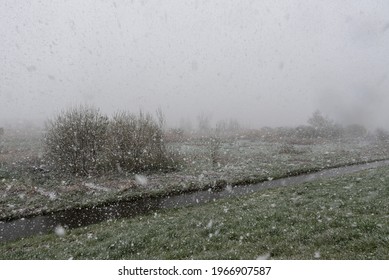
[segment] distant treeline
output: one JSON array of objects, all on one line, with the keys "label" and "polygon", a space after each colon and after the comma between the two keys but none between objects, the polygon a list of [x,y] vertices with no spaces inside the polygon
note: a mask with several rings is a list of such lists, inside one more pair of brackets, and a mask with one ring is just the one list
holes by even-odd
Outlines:
[{"label": "distant treeline", "polygon": [[221,121],[217,122],[213,128],[210,124],[210,118],[205,115],[200,115],[197,119],[198,123],[197,128],[193,129],[189,121],[184,121],[180,128],[174,128],[167,131],[167,137],[173,141],[196,137],[212,136],[229,138],[231,137],[245,139],[255,139],[272,142],[278,142],[283,139],[297,139],[304,142],[311,143],[318,140],[350,139],[369,137],[382,141],[389,141],[389,133],[383,129],[378,129],[373,133],[368,131],[364,126],[360,124],[342,125],[322,115],[321,111],[315,111],[312,116],[307,120],[308,125],[302,125],[295,127],[264,127],[260,129],[248,129],[239,124],[237,120]]}]

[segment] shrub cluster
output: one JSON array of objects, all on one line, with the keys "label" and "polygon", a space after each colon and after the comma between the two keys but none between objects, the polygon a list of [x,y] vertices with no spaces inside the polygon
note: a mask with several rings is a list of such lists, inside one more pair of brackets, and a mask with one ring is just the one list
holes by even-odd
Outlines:
[{"label": "shrub cluster", "polygon": [[47,123],[44,141],[45,155],[54,166],[62,172],[80,175],[100,174],[104,172],[121,171],[133,172],[149,170],[164,170],[174,168],[175,162],[164,143],[162,126],[149,114],[142,114],[136,115],[128,113],[118,113],[110,119],[95,108],[80,106],[62,112],[55,118]]},{"label": "shrub cluster", "polygon": [[281,140],[284,142],[286,141],[290,144],[312,144],[318,140],[333,140],[362,139],[368,136],[368,130],[363,125],[357,124],[353,124],[344,126],[322,115],[320,111],[316,111],[308,120],[308,125],[302,125],[295,127],[278,127],[274,128],[266,127],[260,129],[256,135],[252,133],[255,137],[260,138],[265,141],[276,142]]},{"label": "shrub cluster", "polygon": [[166,148],[164,141],[164,137],[161,125],[154,120],[151,115],[141,113],[137,116],[129,113],[118,113],[113,118],[109,125],[107,141],[108,143],[108,155],[111,168],[124,169],[130,171],[151,170],[171,168],[173,163],[172,158]]}]

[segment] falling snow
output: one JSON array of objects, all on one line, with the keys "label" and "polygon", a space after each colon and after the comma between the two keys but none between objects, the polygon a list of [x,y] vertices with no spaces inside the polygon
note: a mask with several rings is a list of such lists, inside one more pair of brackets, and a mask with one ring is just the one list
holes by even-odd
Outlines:
[{"label": "falling snow", "polygon": [[314,258],[317,259],[319,259],[321,256],[320,252],[318,251],[317,250],[314,254]]},{"label": "falling snow", "polygon": [[57,236],[62,237],[66,235],[66,231],[65,228],[60,225],[59,225],[55,227],[54,231]]},{"label": "falling snow", "polygon": [[[213,241],[229,236],[226,246],[238,242],[238,247],[251,252],[250,258],[261,260],[282,256],[281,247],[285,236],[293,235],[293,240],[299,240],[293,251],[315,259],[329,256],[330,243],[339,239],[333,237],[341,231],[350,229],[353,238],[379,236],[375,245],[387,240],[387,209],[383,200],[389,176],[382,170],[375,186],[369,185],[377,168],[363,163],[389,158],[389,127],[387,122],[388,92],[388,37],[387,4],[333,4],[321,3],[294,5],[257,1],[237,7],[195,1],[174,7],[169,3],[154,5],[147,0],[70,4],[66,1],[34,3],[34,17],[30,13],[31,7],[6,1],[1,6],[2,59],[0,93],[0,239],[32,235],[49,233],[48,237],[58,244],[70,240],[79,247],[95,242],[106,258],[121,250],[144,258],[142,250],[161,236],[161,227],[170,226],[166,250],[181,250],[177,236],[183,228],[180,222],[173,222],[182,208],[199,211],[205,206],[215,210],[183,217],[201,234],[185,237],[207,242],[191,249],[210,250]],[[84,137],[75,129],[77,121],[69,121],[73,126],[57,125],[63,136],[49,137],[50,117],[72,103],[95,105],[108,120],[100,129],[89,127],[91,118],[79,123],[92,137]],[[152,124],[153,133],[143,135],[144,127],[136,123],[114,137],[115,127],[111,115],[124,109],[132,113],[142,108],[151,112],[159,103],[167,112],[167,118]],[[84,230],[81,238],[69,230],[104,222],[112,232],[103,236],[93,227]],[[335,190],[326,179],[336,177],[348,181]],[[174,151],[158,163],[149,160],[158,157],[153,152]],[[62,156],[48,155],[50,141],[54,142],[52,151],[68,148]],[[111,242],[119,232],[113,230],[122,217],[120,241]],[[66,250],[62,259],[85,257]],[[280,244],[262,241],[268,236],[281,238]],[[36,245],[26,238],[25,252]],[[51,252],[52,244],[41,244],[44,252]],[[325,241],[325,248],[314,240],[317,235]],[[147,223],[147,230],[138,230],[139,223]],[[253,239],[258,248],[245,247]],[[196,252],[190,254],[179,253],[186,257],[197,257]],[[311,247],[301,253],[308,239]],[[96,139],[91,148],[83,144]],[[226,227],[232,221],[237,223],[233,229]],[[126,240],[134,230],[134,239]],[[158,228],[151,225],[162,222]]]},{"label": "falling snow", "polygon": [[136,183],[142,186],[147,186],[148,182],[148,181],[147,177],[143,175],[137,175],[139,174],[135,175],[135,179]]},{"label": "falling snow", "polygon": [[270,258],[271,254],[270,253],[267,253],[260,255],[256,257],[256,260],[268,260]]}]

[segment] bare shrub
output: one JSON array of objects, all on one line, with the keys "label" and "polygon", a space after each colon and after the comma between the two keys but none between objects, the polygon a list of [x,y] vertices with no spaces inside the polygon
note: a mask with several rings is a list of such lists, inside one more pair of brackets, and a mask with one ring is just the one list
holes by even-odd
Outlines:
[{"label": "bare shrub", "polygon": [[50,161],[58,168],[62,171],[78,175],[85,175],[96,172],[104,165],[105,159],[105,155],[106,135],[108,127],[108,118],[100,113],[99,109],[83,106],[79,106],[70,109],[61,113],[55,118],[46,124],[46,132],[44,140],[45,154]]},{"label": "bare shrub", "polygon": [[210,132],[211,128],[211,118],[209,114],[201,113],[203,114],[201,114],[197,116],[198,126],[198,132],[202,135],[206,135]]},{"label": "bare shrub", "polygon": [[171,155],[167,150],[164,140],[162,127],[164,123],[162,112],[158,111],[158,122],[149,114],[144,114],[141,112],[138,116],[128,113],[117,113],[113,118],[109,126],[109,135],[108,139],[109,153],[108,157],[112,168],[129,171],[160,170],[170,169],[174,167],[174,160]]},{"label": "bare shrub", "polygon": [[214,166],[218,164],[220,160],[220,156],[221,142],[220,138],[216,136],[211,136],[213,137],[209,137],[208,142],[208,147],[210,158],[211,161]]},{"label": "bare shrub", "polygon": [[164,121],[162,111],[157,111],[157,121],[149,114],[134,115],[129,113],[118,113],[110,120],[96,109],[82,106],[64,112],[47,123],[44,143],[46,156],[58,170],[77,175],[99,174],[103,171],[130,171],[167,170],[177,167],[176,159],[166,147],[164,139],[163,129]]},{"label": "bare shrub", "polygon": [[326,117],[323,116],[320,111],[315,111],[312,116],[308,119],[308,124],[312,126],[317,132],[317,137],[320,137],[330,139],[335,139],[340,138],[343,136],[344,130],[342,126]]}]

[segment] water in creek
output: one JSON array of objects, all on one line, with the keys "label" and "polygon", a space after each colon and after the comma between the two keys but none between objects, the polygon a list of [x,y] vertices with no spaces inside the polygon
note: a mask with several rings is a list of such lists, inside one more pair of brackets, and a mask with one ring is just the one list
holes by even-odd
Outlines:
[{"label": "water in creek", "polygon": [[51,214],[16,220],[8,222],[0,222],[0,242],[9,241],[33,235],[53,232],[57,226],[61,226],[67,229],[81,227],[111,219],[128,218],[142,214],[146,214],[161,209],[175,208],[188,206],[202,204],[222,198],[245,195],[265,189],[280,186],[286,187],[323,178],[328,178],[347,174],[381,166],[389,165],[389,160],[336,168],[325,170],[318,172],[269,181],[255,184],[232,187],[226,187],[218,191],[200,191],[192,193],[160,198],[146,198],[133,201],[126,201],[118,202],[86,208],[72,209],[54,212]]}]

